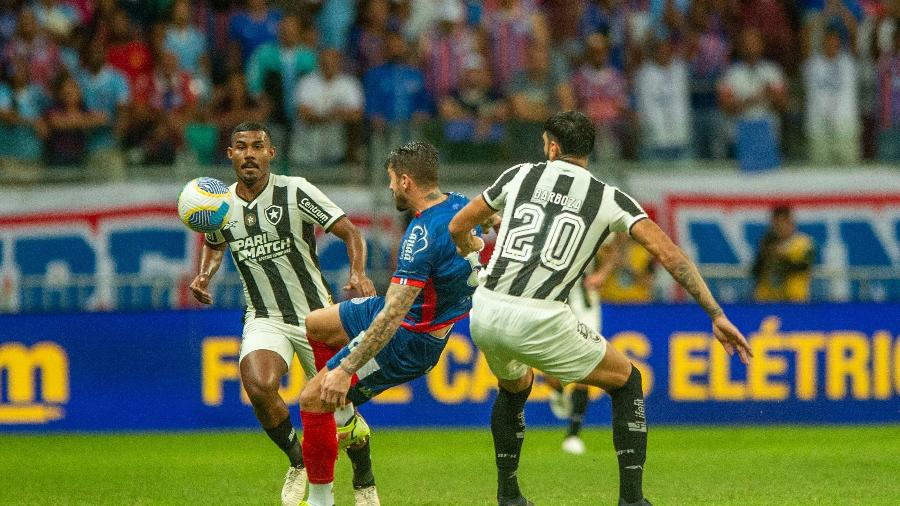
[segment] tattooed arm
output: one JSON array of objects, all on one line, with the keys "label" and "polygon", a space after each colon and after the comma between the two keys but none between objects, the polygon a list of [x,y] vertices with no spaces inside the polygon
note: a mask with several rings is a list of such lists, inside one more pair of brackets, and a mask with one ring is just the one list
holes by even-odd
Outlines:
[{"label": "tattooed arm", "polygon": [[695,265],[687,256],[652,220],[644,219],[632,225],[631,236],[656,257],[677,282],[701,305],[713,322],[713,333],[730,355],[737,351],[743,363],[747,364],[752,354],[750,347],[743,335],[728,319],[710,291]]},{"label": "tattooed arm", "polygon": [[346,405],[346,395],[350,385],[350,378],[365,364],[374,357],[392,338],[421,290],[420,287],[392,283],[386,293],[384,306],[367,329],[363,338],[341,362],[339,367],[332,370],[326,374],[321,387],[321,399],[329,404],[340,406]]}]

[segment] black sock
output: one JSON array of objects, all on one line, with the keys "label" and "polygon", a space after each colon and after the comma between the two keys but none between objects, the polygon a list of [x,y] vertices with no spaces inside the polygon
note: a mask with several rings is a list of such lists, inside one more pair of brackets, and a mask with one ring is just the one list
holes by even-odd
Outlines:
[{"label": "black sock", "polygon": [[270,438],[288,457],[292,466],[297,467],[303,467],[302,449],[296,431],[293,427],[290,420],[290,415],[275,427],[270,429],[264,429]]},{"label": "black sock", "polygon": [[642,486],[643,466],[646,458],[647,430],[641,381],[641,374],[634,366],[627,382],[620,388],[608,392],[612,401],[612,417],[613,439],[618,458],[620,481],[620,497],[630,503],[643,499]]},{"label": "black sock", "polygon": [[588,393],[586,389],[582,388],[575,388],[572,392],[571,396],[572,404],[572,414],[570,418],[570,422],[566,437],[573,436],[578,436],[580,432],[588,404]]},{"label": "black sock", "polygon": [[351,462],[353,470],[353,485],[355,489],[364,488],[375,485],[375,481],[372,469],[372,465],[370,453],[370,444],[367,439],[364,445],[357,447],[349,447],[345,450]]},{"label": "black sock", "polygon": [[500,388],[492,409],[491,422],[491,429],[494,442],[496,463],[498,471],[498,500],[515,498],[521,495],[517,479],[517,472],[521,448],[524,440],[525,425],[524,410],[525,403],[531,391],[531,385],[526,389],[517,393],[512,393]]}]

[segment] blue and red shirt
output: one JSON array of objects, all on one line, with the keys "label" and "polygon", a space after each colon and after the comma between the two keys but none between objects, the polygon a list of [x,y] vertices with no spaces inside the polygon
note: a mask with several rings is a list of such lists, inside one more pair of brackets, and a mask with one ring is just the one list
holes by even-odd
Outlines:
[{"label": "blue and red shirt", "polygon": [[403,328],[416,332],[430,332],[466,317],[471,307],[471,296],[476,288],[468,283],[473,268],[465,259],[458,255],[448,230],[450,222],[454,215],[469,202],[462,194],[450,193],[445,201],[417,214],[408,227],[399,248],[397,269],[392,278],[392,283],[422,287],[421,291],[401,324]]}]

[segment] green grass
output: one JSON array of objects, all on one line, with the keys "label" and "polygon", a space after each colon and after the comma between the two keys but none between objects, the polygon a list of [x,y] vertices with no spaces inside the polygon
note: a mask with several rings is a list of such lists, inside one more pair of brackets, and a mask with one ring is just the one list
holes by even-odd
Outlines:
[{"label": "green grass", "polygon": [[[277,505],[286,460],[261,432],[101,435],[0,435],[0,505]],[[644,490],[655,505],[900,505],[900,425],[851,427],[651,428]],[[410,431],[378,430],[373,439],[373,457],[382,502],[386,506],[491,505],[496,488],[489,430],[482,430]],[[523,491],[539,506],[614,505],[617,494],[617,468],[608,429],[589,429],[583,434],[589,450],[587,456],[569,456],[560,451],[561,430],[528,430],[519,476]],[[344,455],[337,463],[336,505],[352,505],[348,460]]]}]

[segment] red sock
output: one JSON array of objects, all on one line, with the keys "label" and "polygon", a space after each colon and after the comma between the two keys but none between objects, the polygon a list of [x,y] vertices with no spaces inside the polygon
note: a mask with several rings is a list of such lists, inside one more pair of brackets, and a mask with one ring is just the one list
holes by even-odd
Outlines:
[{"label": "red sock", "polygon": [[327,363],[341,348],[339,347],[332,347],[314,339],[308,339],[313,352],[316,370],[320,370],[325,367]]},{"label": "red sock", "polygon": [[334,476],[334,469],[338,454],[338,444],[334,416],[332,412],[322,413],[300,411],[303,431],[302,448],[303,456],[310,484],[325,484],[333,482]]}]

